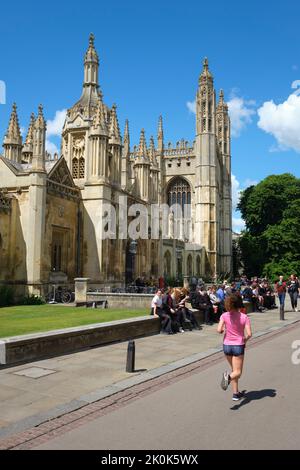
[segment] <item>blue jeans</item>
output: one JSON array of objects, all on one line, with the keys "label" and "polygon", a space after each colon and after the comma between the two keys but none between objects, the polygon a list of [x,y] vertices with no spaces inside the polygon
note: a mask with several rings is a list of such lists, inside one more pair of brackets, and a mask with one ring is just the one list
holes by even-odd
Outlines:
[{"label": "blue jeans", "polygon": [[280,306],[284,306],[286,293],[281,293],[283,294],[278,294],[278,295]]},{"label": "blue jeans", "polygon": [[244,355],[245,345],[229,345],[223,344],[223,350],[225,355],[232,356],[239,356]]}]

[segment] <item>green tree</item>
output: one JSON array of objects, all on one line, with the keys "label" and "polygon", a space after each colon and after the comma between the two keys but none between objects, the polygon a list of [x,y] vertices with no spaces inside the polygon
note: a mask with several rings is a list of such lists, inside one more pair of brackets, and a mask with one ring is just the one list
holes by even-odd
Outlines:
[{"label": "green tree", "polygon": [[255,186],[249,187],[242,193],[238,207],[245,221],[246,229],[242,234],[239,242],[246,274],[250,276],[263,274],[273,279],[281,273],[286,276],[293,272],[300,273],[300,180],[291,174],[271,175]]}]

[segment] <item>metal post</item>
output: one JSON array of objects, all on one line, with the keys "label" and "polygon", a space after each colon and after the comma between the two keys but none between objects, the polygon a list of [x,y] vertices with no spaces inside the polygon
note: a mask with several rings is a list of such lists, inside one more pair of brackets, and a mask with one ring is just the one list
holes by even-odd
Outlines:
[{"label": "metal post", "polygon": [[58,302],[56,300],[56,285],[53,285],[53,299],[48,303],[51,304],[57,304]]},{"label": "metal post", "polygon": [[134,372],[135,368],[135,342],[132,340],[131,339],[128,343],[127,353],[126,372]]},{"label": "metal post", "polygon": [[284,316],[284,305],[282,304],[280,304],[280,320],[284,320],[285,319]]}]

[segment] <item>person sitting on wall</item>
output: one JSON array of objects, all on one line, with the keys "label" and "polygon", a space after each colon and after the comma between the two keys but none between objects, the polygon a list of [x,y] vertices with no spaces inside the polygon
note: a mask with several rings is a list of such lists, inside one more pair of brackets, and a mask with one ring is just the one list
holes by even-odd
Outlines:
[{"label": "person sitting on wall", "polygon": [[184,324],[185,318],[183,312],[178,309],[176,303],[175,297],[173,295],[173,290],[175,289],[169,288],[164,295],[163,306],[164,311],[170,316],[172,323],[172,328],[173,332],[184,332]]},{"label": "person sitting on wall", "polygon": [[182,288],[180,291],[179,301],[178,308],[182,310],[186,319],[185,321],[190,324],[192,328],[190,328],[190,329],[194,328],[200,330],[201,328],[197,321],[197,320],[194,314],[191,310],[186,307],[186,302],[190,302],[190,293],[187,288]]},{"label": "person sitting on wall", "polygon": [[214,315],[214,321],[217,322],[219,321],[220,317],[223,312],[222,306],[220,300],[217,295],[217,288],[214,284],[210,289],[209,293],[209,297],[213,307]]},{"label": "person sitting on wall", "polygon": [[151,315],[160,319],[161,329],[161,333],[166,334],[173,334],[171,316],[166,313],[162,307],[162,291],[158,290],[152,300],[151,307]]},{"label": "person sitting on wall", "polygon": [[213,323],[213,309],[212,304],[206,290],[205,289],[203,285],[198,291],[196,296],[193,297],[193,302],[191,307],[196,308],[204,313],[204,320],[205,324],[210,325],[214,324]]}]

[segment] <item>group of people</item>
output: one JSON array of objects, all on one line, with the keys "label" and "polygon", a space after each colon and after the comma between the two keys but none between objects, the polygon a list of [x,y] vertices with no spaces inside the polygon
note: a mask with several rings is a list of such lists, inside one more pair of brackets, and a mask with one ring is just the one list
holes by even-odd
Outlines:
[{"label": "group of people", "polygon": [[298,278],[295,274],[292,274],[287,282],[285,281],[283,276],[279,276],[279,280],[275,284],[275,289],[278,296],[281,310],[284,311],[286,293],[289,293],[292,307],[293,311],[298,312],[297,303],[300,296],[300,282]]},{"label": "group of people", "polygon": [[187,326],[189,330],[196,329],[201,329],[192,311],[186,307],[186,302],[189,302],[189,293],[187,289],[183,288],[170,288],[166,290],[159,289],[152,300],[151,307],[151,314],[160,318],[161,328],[161,333],[166,334],[174,334],[180,332],[184,332]]},{"label": "group of people", "polygon": [[160,288],[152,300],[151,313],[161,319],[161,333],[173,334],[179,331],[184,331],[184,327],[188,324],[190,329],[200,327],[192,311],[186,307],[186,303],[190,302],[193,308],[203,311],[205,323],[210,324],[218,322],[217,332],[223,335],[223,351],[232,372],[225,371],[222,375],[221,388],[226,391],[231,383],[233,392],[232,400],[237,401],[242,399],[244,395],[239,389],[239,380],[242,374],[246,344],[252,336],[250,320],[246,313],[243,301],[251,301],[254,311],[260,311],[276,307],[276,295],[278,296],[280,308],[284,308],[285,296],[289,293],[293,311],[297,312],[297,302],[300,295],[300,283],[298,277],[293,273],[287,281],[281,275],[275,283],[273,289],[266,279],[253,278],[249,281],[245,277],[230,284],[226,283],[218,286],[212,285],[207,291],[203,283],[193,286],[190,292],[186,289],[182,288],[167,289],[165,292]]}]

